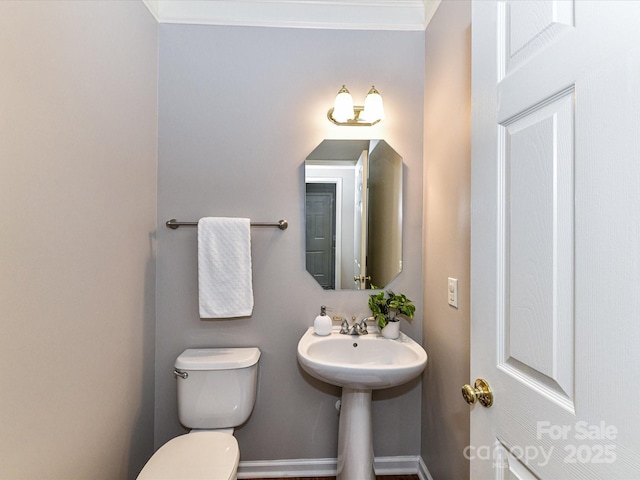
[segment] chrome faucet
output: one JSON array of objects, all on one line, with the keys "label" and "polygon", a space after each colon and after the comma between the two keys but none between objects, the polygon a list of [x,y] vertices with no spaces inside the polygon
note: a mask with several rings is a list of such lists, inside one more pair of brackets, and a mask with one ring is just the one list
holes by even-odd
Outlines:
[{"label": "chrome faucet", "polygon": [[352,324],[351,330],[347,333],[350,335],[354,335],[356,336],[369,334],[368,333],[366,321],[366,317],[365,319],[364,317],[360,323],[358,323],[356,317],[352,315],[353,326]]},{"label": "chrome faucet", "polygon": [[341,327],[339,333],[346,335],[352,335],[356,336],[368,334],[367,324],[366,322],[367,318],[363,318],[358,324],[356,316],[352,316],[352,324],[350,327],[348,320],[343,317],[335,316],[337,317],[333,317],[333,321],[341,321]]}]

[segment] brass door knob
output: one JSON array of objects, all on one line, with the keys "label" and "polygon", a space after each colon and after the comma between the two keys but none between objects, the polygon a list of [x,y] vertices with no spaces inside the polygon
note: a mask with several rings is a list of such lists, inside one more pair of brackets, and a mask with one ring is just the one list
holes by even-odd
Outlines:
[{"label": "brass door knob", "polygon": [[485,407],[490,407],[493,403],[493,394],[487,381],[481,378],[480,378],[475,381],[474,388],[467,384],[462,387],[462,394],[465,400],[469,405],[473,405],[478,401]]}]

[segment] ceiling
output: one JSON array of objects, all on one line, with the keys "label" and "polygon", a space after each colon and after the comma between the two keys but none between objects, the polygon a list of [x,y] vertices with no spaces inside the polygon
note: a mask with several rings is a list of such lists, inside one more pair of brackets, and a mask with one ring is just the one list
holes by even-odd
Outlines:
[{"label": "ceiling", "polygon": [[440,0],[142,0],[157,20],[162,23],[281,27],[374,30],[424,30],[440,4]]}]

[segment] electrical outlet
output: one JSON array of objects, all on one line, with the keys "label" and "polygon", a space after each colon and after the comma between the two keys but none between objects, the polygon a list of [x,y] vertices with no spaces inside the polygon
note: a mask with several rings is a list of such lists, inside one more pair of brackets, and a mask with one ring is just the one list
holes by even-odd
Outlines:
[{"label": "electrical outlet", "polygon": [[458,280],[454,278],[448,277],[448,304],[455,308],[458,308]]}]

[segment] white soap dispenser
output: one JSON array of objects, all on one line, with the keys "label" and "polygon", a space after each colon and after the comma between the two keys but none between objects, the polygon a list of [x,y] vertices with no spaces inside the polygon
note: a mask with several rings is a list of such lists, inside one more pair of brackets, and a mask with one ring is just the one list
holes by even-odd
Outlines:
[{"label": "white soap dispenser", "polygon": [[314,321],[314,330],[316,334],[322,336],[328,336],[331,332],[332,326],[332,322],[330,317],[326,315],[326,306],[322,305],[320,315],[317,316]]}]

